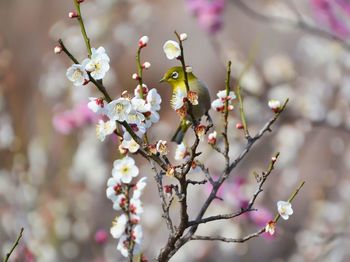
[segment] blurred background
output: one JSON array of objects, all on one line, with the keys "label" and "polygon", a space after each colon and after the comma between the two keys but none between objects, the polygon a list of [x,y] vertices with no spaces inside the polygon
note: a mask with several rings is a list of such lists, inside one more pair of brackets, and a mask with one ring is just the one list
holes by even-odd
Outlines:
[{"label": "blurred background", "polygon": [[[135,56],[138,40],[143,34],[150,37],[149,46],[143,50],[142,60],[151,62],[151,68],[145,72],[144,81],[150,87],[155,87],[162,95],[161,121],[150,130],[150,140],[170,140],[178,116],[169,107],[171,91],[168,86],[158,83],[164,72],[177,63],[166,59],[161,46],[166,40],[175,39],[173,31],[186,32],[189,36],[185,43],[186,60],[197,76],[208,84],[213,100],[217,91],[224,89],[225,67],[228,60],[232,60],[233,77],[239,76],[248,60],[250,51],[256,45],[256,55],[252,66],[243,77],[242,83],[246,112],[250,131],[253,135],[273,115],[266,103],[271,99],[290,99],[289,105],[270,134],[261,140],[232,174],[230,179],[221,192],[224,201],[215,201],[206,215],[235,211],[250,198],[256,187],[253,171],[265,171],[272,155],[279,150],[281,156],[257,203],[258,211],[234,220],[202,225],[199,229],[200,234],[239,237],[255,231],[266,224],[276,213],[276,200],[286,200],[301,180],[307,181],[305,187],[293,202],[294,214],[287,222],[280,221],[274,238],[264,236],[242,244],[194,241],[187,244],[174,256],[173,261],[349,261],[350,145],[349,141],[350,119],[349,103],[350,99],[350,45],[346,44],[350,31],[350,3],[345,0],[304,0],[300,1],[250,0],[177,0],[85,0],[81,8],[93,47],[104,46],[111,59],[111,68],[104,81],[111,95],[116,97],[126,90],[132,92],[136,85],[130,76],[136,71]],[[61,37],[69,50],[81,61],[87,54],[77,21],[68,18],[68,12],[74,10],[72,1],[17,0],[7,1],[1,0],[0,5],[0,240],[1,255],[8,251],[22,226],[26,229],[12,261],[123,261],[116,249],[117,242],[108,235],[111,222],[116,215],[111,203],[105,196],[106,182],[111,173],[113,160],[118,158],[117,143],[111,138],[102,143],[96,140],[94,118],[86,107],[89,96],[99,96],[93,86],[75,87],[66,79],[65,72],[71,63],[64,54],[54,55],[53,48]],[[167,230],[161,215],[160,203],[150,167],[140,159],[136,158],[142,174],[149,177],[143,200],[145,211],[142,218],[144,237],[143,249],[148,259],[152,260],[166,242]],[[234,128],[239,119],[236,109],[230,117],[229,133],[232,146],[231,153],[232,159],[239,154],[244,146],[243,132]],[[208,194],[208,186],[190,188],[190,216],[194,216]],[[203,143],[201,157],[215,176],[220,174],[219,163],[224,160]],[[220,115],[212,111],[212,115],[220,133]],[[174,202],[171,215],[177,216],[178,204]],[[202,175],[194,172],[191,176],[199,179]],[[175,146],[169,154],[173,158]]]}]

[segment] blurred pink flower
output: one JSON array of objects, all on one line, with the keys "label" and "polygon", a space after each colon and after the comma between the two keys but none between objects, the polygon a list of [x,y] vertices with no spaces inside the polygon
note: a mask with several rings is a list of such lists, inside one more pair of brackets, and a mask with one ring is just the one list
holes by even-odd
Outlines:
[{"label": "blurred pink flower", "polygon": [[62,134],[66,135],[71,133],[74,129],[79,128],[92,123],[96,122],[97,118],[97,116],[87,107],[86,103],[81,103],[74,107],[73,109],[59,112],[54,115],[53,120],[53,125],[56,131]]},{"label": "blurred pink flower", "polygon": [[349,26],[350,18],[350,2],[346,0],[310,0],[310,3],[316,18],[319,22],[327,25],[331,30],[333,32],[340,37],[345,38],[349,36],[350,30]]},{"label": "blurred pink flower", "polygon": [[249,215],[249,219],[255,224],[260,227],[264,226],[270,221],[273,219],[273,216],[271,212],[270,212],[265,208],[261,207],[257,207],[257,211],[253,211],[248,213]]},{"label": "blurred pink flower", "polygon": [[108,238],[108,234],[106,230],[102,229],[100,229],[96,231],[94,238],[96,243],[100,245],[101,245],[107,242]]},{"label": "blurred pink flower", "polygon": [[196,17],[200,26],[206,31],[213,34],[218,32],[222,28],[223,20],[222,15],[223,17],[223,12],[225,4],[225,0],[186,0],[186,7],[190,13]]}]

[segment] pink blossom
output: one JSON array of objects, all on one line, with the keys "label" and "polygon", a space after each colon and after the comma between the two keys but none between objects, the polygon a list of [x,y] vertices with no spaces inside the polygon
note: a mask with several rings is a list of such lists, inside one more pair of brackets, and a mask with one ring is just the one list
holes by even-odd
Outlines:
[{"label": "pink blossom", "polygon": [[105,244],[108,239],[108,235],[107,231],[103,229],[100,229],[96,231],[94,238],[96,243],[100,245]]},{"label": "pink blossom", "polygon": [[225,4],[225,0],[186,0],[186,6],[189,12],[196,17],[200,26],[206,31],[213,34],[218,32],[222,28],[223,20],[222,16]]},{"label": "pink blossom", "polygon": [[347,24],[350,21],[343,21],[349,19],[350,13],[350,2],[343,0],[310,0],[311,7],[312,7],[316,18],[319,22],[324,24],[328,26],[330,30],[340,37],[344,38],[349,36],[350,30]]},{"label": "pink blossom", "polygon": [[56,131],[62,134],[66,135],[71,133],[74,129],[82,127],[89,124],[93,123],[97,120],[97,116],[87,107],[86,103],[81,103],[69,110],[61,111],[55,114],[52,121],[53,121],[53,125]]},{"label": "pink blossom", "polygon": [[270,221],[273,219],[273,216],[271,212],[270,212],[265,208],[261,207],[257,207],[257,211],[253,211],[248,213],[249,215],[249,219],[255,224],[260,227],[264,226]]}]

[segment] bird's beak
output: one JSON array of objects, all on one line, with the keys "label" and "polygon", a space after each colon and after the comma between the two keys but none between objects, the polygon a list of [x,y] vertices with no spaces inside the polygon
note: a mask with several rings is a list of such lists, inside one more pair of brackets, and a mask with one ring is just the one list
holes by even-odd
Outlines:
[{"label": "bird's beak", "polygon": [[159,80],[159,83],[162,83],[166,81],[166,80],[163,76],[163,78]]}]

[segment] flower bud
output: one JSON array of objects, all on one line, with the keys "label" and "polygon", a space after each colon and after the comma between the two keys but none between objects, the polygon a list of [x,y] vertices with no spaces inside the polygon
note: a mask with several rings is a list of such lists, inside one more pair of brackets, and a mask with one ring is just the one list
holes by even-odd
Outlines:
[{"label": "flower bud", "polygon": [[276,162],[277,158],[276,157],[272,157],[271,160],[273,163]]},{"label": "flower bud", "polygon": [[208,143],[212,145],[216,144],[217,138],[217,132],[215,131],[211,133],[208,135]]},{"label": "flower bud", "polygon": [[128,152],[128,150],[121,145],[120,144],[118,148],[121,155],[126,155]]},{"label": "flower bud", "polygon": [[143,48],[143,47],[147,46],[149,39],[149,37],[147,36],[142,36],[139,40],[138,42],[139,48]]},{"label": "flower bud", "polygon": [[151,65],[151,63],[149,62],[144,62],[142,66],[144,69],[149,69]]},{"label": "flower bud", "polygon": [[187,39],[187,34],[185,33],[181,33],[180,36],[180,40],[183,41]]},{"label": "flower bud", "polygon": [[132,79],[137,80],[139,80],[139,77],[137,73],[135,73],[132,75]]},{"label": "flower bud", "polygon": [[205,134],[206,128],[206,126],[201,124],[199,125],[195,128],[195,131],[199,139],[202,141]]},{"label": "flower bud", "polygon": [[236,125],[236,129],[243,129],[244,127],[242,123],[237,123]]},{"label": "flower bud", "polygon": [[265,228],[265,232],[272,236],[273,234],[274,236],[275,231],[275,227],[276,223],[274,221],[270,221],[266,224]]},{"label": "flower bud", "polygon": [[62,47],[59,45],[58,45],[54,47],[54,53],[56,54],[60,54],[62,51]]},{"label": "flower bud", "polygon": [[273,99],[272,99],[268,101],[268,105],[271,110],[276,113],[278,113],[280,111],[281,105],[280,101]]},{"label": "flower bud", "polygon": [[77,0],[77,1],[79,4],[84,2],[86,0]]},{"label": "flower bud", "polygon": [[68,17],[71,18],[77,18],[78,16],[78,14],[76,12],[72,11],[68,13]]},{"label": "flower bud", "polygon": [[173,177],[175,172],[175,168],[169,165],[167,171],[166,172],[166,176]]}]

